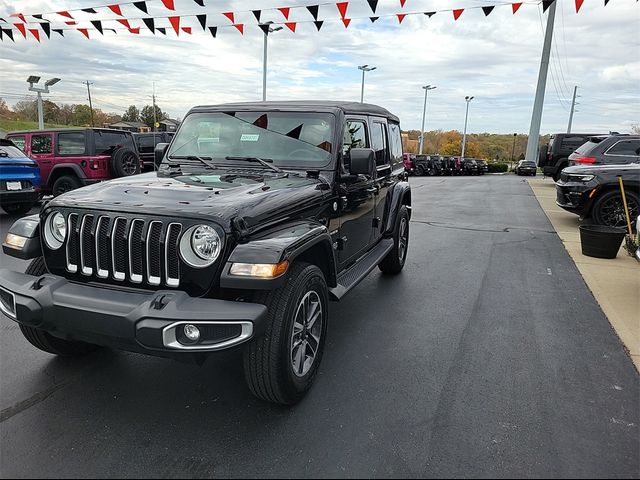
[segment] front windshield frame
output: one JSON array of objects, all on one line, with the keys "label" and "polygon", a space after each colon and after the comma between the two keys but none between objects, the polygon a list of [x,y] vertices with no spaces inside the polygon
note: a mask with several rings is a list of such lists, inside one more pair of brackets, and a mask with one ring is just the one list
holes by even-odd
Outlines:
[{"label": "front windshield frame", "polygon": [[[174,161],[180,164],[180,158],[201,156],[199,157],[211,160],[215,163],[227,166],[247,166],[244,162],[224,157],[254,157],[267,159],[270,164],[280,168],[296,170],[326,170],[334,168],[340,145],[338,141],[339,125],[339,117],[332,111],[321,111],[270,109],[239,109],[227,110],[195,111],[188,114],[183,121],[175,135],[163,160],[163,164]],[[281,135],[286,139],[312,146],[308,149],[315,152],[315,148],[321,156],[326,151],[326,158],[320,158],[314,161],[279,158],[273,159],[269,152],[261,150],[258,154],[250,151],[227,151],[216,154],[192,150],[189,144],[198,137],[187,138],[186,129],[194,127],[193,123],[203,119],[215,120],[226,116],[238,119],[244,129],[253,129],[261,132],[265,130],[274,136]],[[319,122],[326,122],[327,134],[319,138],[330,143],[330,151],[322,148],[315,144],[291,137],[287,137],[285,133],[263,128],[239,117],[248,116],[259,118],[264,115],[277,115],[306,116]],[[243,135],[253,136],[244,132]],[[252,167],[260,165],[256,163]]]}]

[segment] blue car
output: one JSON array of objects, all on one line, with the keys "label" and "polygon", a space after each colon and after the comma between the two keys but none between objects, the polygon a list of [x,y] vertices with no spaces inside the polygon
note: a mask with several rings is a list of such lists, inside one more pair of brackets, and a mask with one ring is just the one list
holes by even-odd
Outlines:
[{"label": "blue car", "polygon": [[41,180],[39,167],[37,162],[29,158],[9,140],[0,139],[0,205],[4,211],[10,214],[27,214],[39,199]]}]

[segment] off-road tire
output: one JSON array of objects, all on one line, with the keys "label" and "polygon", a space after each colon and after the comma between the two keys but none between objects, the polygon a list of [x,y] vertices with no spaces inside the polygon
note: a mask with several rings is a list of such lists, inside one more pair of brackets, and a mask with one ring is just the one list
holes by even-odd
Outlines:
[{"label": "off-road tire", "polygon": [[[255,396],[266,401],[286,405],[292,405],[298,403],[311,387],[321,362],[327,330],[328,310],[328,300],[327,287],[323,273],[317,266],[302,262],[296,262],[291,266],[283,285],[272,291],[259,291],[253,301],[266,305],[268,309],[265,320],[266,328],[264,333],[248,342],[244,350],[244,369],[247,385]],[[294,374],[291,359],[291,341],[295,317],[299,304],[309,291],[315,291],[320,299],[322,307],[322,330],[314,362],[304,377],[298,377]]]},{"label": "off-road tire", "polygon": [[79,188],[82,186],[79,180],[76,176],[72,175],[64,175],[55,180],[52,187],[52,193],[54,197],[75,189]]},{"label": "off-road tire", "polygon": [[111,168],[113,175],[117,178],[130,176],[140,173],[140,159],[134,151],[128,148],[123,147],[116,150],[112,153],[111,164]]},{"label": "off-road tire", "polygon": [[[402,205],[397,215],[393,233],[394,245],[392,249],[378,266],[381,272],[388,274],[397,274],[401,272],[404,266],[408,249],[409,231],[409,215],[406,206]],[[403,220],[406,228],[403,234],[405,236],[404,241],[404,248],[401,253],[401,244],[400,239]]]}]

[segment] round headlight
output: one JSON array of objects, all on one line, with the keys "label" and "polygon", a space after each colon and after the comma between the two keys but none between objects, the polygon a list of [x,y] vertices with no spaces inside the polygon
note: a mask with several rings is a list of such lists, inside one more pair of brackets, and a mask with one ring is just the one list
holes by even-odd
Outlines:
[{"label": "round headlight", "polygon": [[183,235],[180,242],[180,252],[183,259],[186,263],[194,267],[199,268],[206,267],[212,264],[217,259],[221,252],[223,243],[221,238],[215,228],[207,225],[196,225],[188,229]]},{"label": "round headlight", "polygon": [[66,237],[67,230],[65,217],[60,212],[56,212],[49,215],[45,223],[44,233],[45,241],[48,247],[55,250],[62,246]]}]

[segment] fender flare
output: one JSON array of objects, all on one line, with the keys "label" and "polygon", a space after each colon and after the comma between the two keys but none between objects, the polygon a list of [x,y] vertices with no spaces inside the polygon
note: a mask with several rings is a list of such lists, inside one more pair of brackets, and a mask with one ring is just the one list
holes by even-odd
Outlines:
[{"label": "fender flare", "polygon": [[68,169],[72,170],[81,181],[87,178],[82,169],[77,164],[71,163],[65,163],[63,164],[58,164],[53,167],[49,174],[47,182],[48,186],[52,188],[53,184],[52,179],[55,178],[55,173],[60,170],[64,169]]},{"label": "fender flare", "polygon": [[392,234],[395,226],[396,218],[401,205],[406,205],[409,212],[409,218],[411,218],[411,191],[409,183],[406,181],[402,181],[397,183],[393,189],[388,192],[387,205],[387,211],[385,217],[383,235],[388,235]]}]

